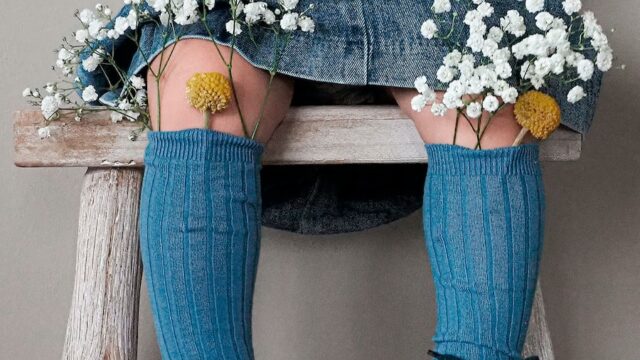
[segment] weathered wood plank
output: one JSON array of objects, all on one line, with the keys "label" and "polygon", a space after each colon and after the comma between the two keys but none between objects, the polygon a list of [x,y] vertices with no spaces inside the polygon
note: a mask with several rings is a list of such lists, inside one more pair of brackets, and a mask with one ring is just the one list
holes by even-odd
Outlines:
[{"label": "weathered wood plank", "polygon": [[71,307],[68,320],[64,349],[62,359],[69,360],[105,359],[118,360],[136,360],[137,346],[139,298],[142,270],[139,248],[138,233],[139,199],[143,173],[142,169],[93,169],[89,168],[84,177],[81,199],[78,232],[75,280]]},{"label": "weathered wood plank", "polygon": [[[378,105],[355,105],[351,106],[315,106],[293,107],[268,144],[264,156],[264,163],[280,165],[290,164],[391,163],[418,163],[427,161],[423,144],[412,122],[396,106]],[[142,167],[145,147],[147,142],[146,132],[141,135],[137,141],[130,141],[127,134],[139,125],[132,123],[112,123],[107,112],[90,112],[82,122],[76,122],[70,117],[51,124],[51,138],[40,139],[36,130],[42,123],[40,112],[32,109],[14,112],[15,165],[23,167]],[[541,145],[541,157],[542,161],[570,161],[580,158],[582,135],[566,129],[560,129]]]}]

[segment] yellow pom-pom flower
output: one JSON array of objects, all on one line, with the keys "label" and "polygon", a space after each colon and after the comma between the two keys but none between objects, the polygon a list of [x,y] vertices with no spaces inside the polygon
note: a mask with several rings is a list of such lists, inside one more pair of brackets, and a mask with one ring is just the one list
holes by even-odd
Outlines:
[{"label": "yellow pom-pom flower", "polygon": [[539,91],[529,91],[519,97],[514,107],[514,113],[516,120],[523,128],[520,134],[514,143],[514,146],[519,144],[528,131],[538,139],[545,140],[554,131],[559,127],[561,119],[561,113],[560,106],[553,97]]},{"label": "yellow pom-pom flower", "polygon": [[195,73],[187,82],[187,87],[186,94],[190,105],[202,112],[205,118],[205,126],[209,128],[209,117],[210,113],[215,113],[223,110],[227,108],[231,100],[232,92],[232,88],[229,80],[223,75],[217,72],[209,72],[207,73]]}]

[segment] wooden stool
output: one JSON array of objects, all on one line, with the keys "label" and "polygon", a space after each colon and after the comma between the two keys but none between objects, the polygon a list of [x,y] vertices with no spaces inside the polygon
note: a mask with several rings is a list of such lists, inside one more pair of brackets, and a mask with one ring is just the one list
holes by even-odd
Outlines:
[{"label": "wooden stool", "polygon": [[[87,167],[81,195],[74,292],[67,328],[63,358],[82,360],[115,359],[136,359],[139,299],[142,271],[137,231],[144,151],[147,143],[146,132],[136,141],[129,141],[128,134],[140,125],[133,123],[112,123],[107,112],[89,112],[81,123],[74,121],[73,115],[50,124],[51,138],[40,139],[36,130],[42,123],[42,114],[36,110],[23,110],[14,113],[15,165],[22,167]],[[378,105],[353,106],[315,106],[293,107],[268,144],[263,158],[264,164],[414,163],[427,162],[423,143],[410,119],[405,117],[396,106]],[[542,360],[554,360],[551,341],[544,311],[542,292],[538,284],[524,355],[539,355]],[[541,161],[571,161],[580,158],[582,135],[566,129],[560,129],[541,145]]]}]

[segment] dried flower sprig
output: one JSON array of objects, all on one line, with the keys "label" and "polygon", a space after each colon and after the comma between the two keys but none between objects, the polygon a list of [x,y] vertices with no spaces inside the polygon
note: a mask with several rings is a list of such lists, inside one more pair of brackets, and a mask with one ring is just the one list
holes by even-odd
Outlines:
[{"label": "dried flower sprig", "polygon": [[[582,83],[591,81],[596,71],[605,72],[612,68],[614,56],[606,35],[591,11],[580,14],[582,6],[581,0],[566,0],[562,2],[562,13],[554,15],[546,11],[544,0],[532,0],[514,2],[514,8],[507,10],[505,14],[498,14],[488,0],[462,0],[454,2],[459,9],[455,10],[451,0],[434,0],[432,6],[433,18],[425,20],[420,30],[424,38],[446,45],[450,49],[436,75],[438,82],[446,87],[442,101],[437,103],[434,91],[427,83],[426,77],[417,78],[415,86],[419,94],[412,99],[413,111],[421,111],[429,104],[434,115],[443,116],[450,110],[456,111],[459,117],[465,118],[476,134],[477,140],[476,148],[481,148],[481,139],[495,114],[509,104],[514,104],[523,95],[532,90],[545,91],[554,83],[577,84],[566,94],[568,103],[576,103],[586,96],[585,88]],[[550,123],[540,123],[536,112],[528,111],[530,102],[526,99],[520,105],[520,122],[537,129],[551,129]],[[541,113],[548,114],[556,113],[556,100],[538,103],[547,106]],[[535,25],[529,24],[521,14],[525,11],[535,17]],[[536,92],[530,99],[542,99]]]},{"label": "dried flower sprig", "polygon": [[[49,124],[72,112],[76,121],[80,121],[86,112],[110,110],[112,121],[119,122],[125,119],[141,123],[141,127],[131,132],[128,139],[134,140],[147,128],[151,129],[145,79],[137,76],[127,77],[127,71],[119,66],[114,49],[114,40],[124,37],[140,48],[139,29],[141,23],[154,22],[162,32],[162,50],[168,49],[170,43],[179,41],[182,37],[176,30],[176,25],[187,25],[200,21],[206,26],[207,12],[214,9],[216,0],[124,0],[124,6],[116,15],[107,5],[97,4],[94,9],[76,10],[75,16],[83,26],[74,32],[72,39],[63,38],[63,45],[58,49],[56,65],[53,70],[61,70],[63,79],[55,82],[49,82],[41,88],[25,88],[22,93],[30,104],[41,108],[45,125],[37,130],[41,137],[50,137]],[[225,28],[232,34],[231,57],[226,61],[218,50],[228,69],[232,96],[236,97],[231,70],[237,37],[244,27],[251,29],[255,25],[259,25],[277,33],[273,65],[269,72],[271,76],[260,116],[252,132],[247,128],[241,111],[240,116],[246,136],[255,137],[266,103],[273,78],[277,72],[280,60],[293,31],[313,32],[316,24],[306,13],[313,8],[313,4],[301,12],[295,11],[299,0],[279,0],[276,8],[270,11],[264,2],[229,0],[232,18]],[[161,129],[160,79],[173,55],[173,51],[161,51],[159,69],[147,68],[156,82],[157,98],[158,130]],[[73,76],[81,72],[88,74],[100,72],[108,84],[83,84],[79,76]],[[117,99],[101,99],[107,93],[112,93],[120,89]],[[140,52],[148,65],[151,61],[145,53]],[[214,35],[208,28],[210,37],[214,41]],[[79,96],[79,100],[73,100],[74,95]]]}]

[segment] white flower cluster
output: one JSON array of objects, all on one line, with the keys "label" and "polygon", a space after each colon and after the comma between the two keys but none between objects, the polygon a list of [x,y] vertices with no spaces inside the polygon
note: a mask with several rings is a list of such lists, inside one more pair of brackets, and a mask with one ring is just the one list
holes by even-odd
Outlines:
[{"label": "white flower cluster", "polygon": [[[215,8],[215,0],[122,0],[128,11],[121,11],[115,16],[109,6],[98,3],[95,8],[76,11],[75,15],[82,25],[80,29],[74,32],[73,38],[80,44],[71,44],[66,39],[57,54],[56,65],[65,77],[72,77],[76,70],[80,69],[88,73],[105,70],[104,66],[113,67],[112,71],[117,78],[110,86],[110,91],[123,86],[120,98],[114,101],[114,105],[105,105],[111,111],[111,120],[116,123],[126,119],[133,121],[150,118],[147,109],[147,95],[145,78],[137,76],[126,78],[127,71],[119,68],[114,57],[100,42],[107,39],[117,39],[123,36],[131,36],[128,32],[137,29],[140,23],[149,20],[157,22],[153,17],[157,16],[161,25],[166,26],[175,24],[187,25],[204,20],[203,13]],[[298,29],[304,32],[315,32],[315,22],[306,12],[314,8],[313,4],[302,11],[296,10],[299,0],[278,0],[276,8],[270,10],[266,2],[249,0],[229,0],[233,20],[226,24],[226,30],[236,35],[242,33],[242,27],[257,24],[269,25],[273,30],[283,30],[287,35]],[[62,111],[75,111],[75,120],[80,121],[88,103],[99,101],[100,90],[91,85],[82,84],[79,78],[75,77],[74,81],[66,80],[46,84],[42,90],[27,88],[21,93],[33,105],[39,106],[47,123],[60,117]],[[43,138],[51,136],[49,125],[38,130],[39,135]],[[76,91],[84,103],[72,102],[69,96]],[[77,105],[71,108],[62,108],[66,104]],[[159,14],[149,14],[152,10]]]},{"label": "white flower cluster", "polygon": [[[582,9],[581,0],[565,0],[562,4],[565,14],[553,15],[545,10],[545,0],[524,0],[527,16],[535,16],[535,27],[527,27],[523,13],[515,9],[508,10],[503,17],[494,19],[496,9],[486,0],[461,0],[469,3],[463,21],[469,32],[467,39],[457,39],[452,36],[458,13],[452,11],[450,0],[433,0],[432,11],[437,16],[424,22],[420,30],[424,38],[442,40],[452,50],[443,58],[443,65],[437,70],[437,80],[448,86],[440,104],[436,99],[434,91],[427,85],[426,77],[416,79],[415,87],[419,93],[412,101],[412,108],[418,112],[431,103],[431,112],[442,117],[449,109],[455,109],[471,118],[479,118],[484,111],[495,113],[504,103],[515,103],[519,95],[531,89],[539,89],[548,85],[550,80],[557,79],[566,84],[591,80],[596,70],[606,72],[612,67],[613,53],[605,34],[592,12],[585,12],[581,15],[576,14]],[[574,103],[586,96],[583,85],[575,85],[567,95],[568,102]],[[447,13],[451,14],[449,21],[443,20]],[[500,25],[488,27],[492,23]]]},{"label": "white flower cluster", "polygon": [[226,29],[230,34],[238,35],[242,32],[243,22],[240,18],[240,14],[244,14],[244,25],[249,26],[260,23],[270,26],[277,24],[280,29],[289,32],[294,31],[299,29],[304,32],[315,32],[315,23],[311,17],[304,14],[308,10],[313,9],[313,4],[306,10],[302,12],[294,11],[298,5],[299,0],[278,0],[278,7],[274,9],[269,9],[268,4],[263,1],[253,1],[246,3],[239,0],[235,0],[235,14],[234,19],[230,20],[226,23]]}]

